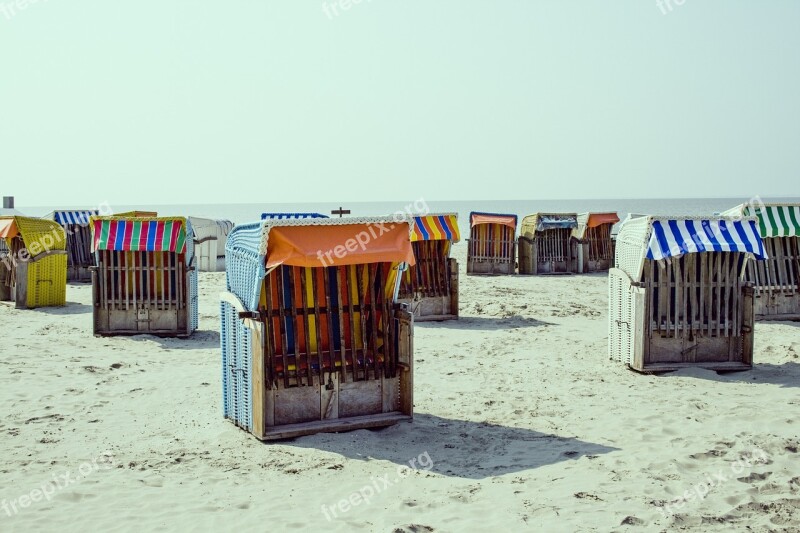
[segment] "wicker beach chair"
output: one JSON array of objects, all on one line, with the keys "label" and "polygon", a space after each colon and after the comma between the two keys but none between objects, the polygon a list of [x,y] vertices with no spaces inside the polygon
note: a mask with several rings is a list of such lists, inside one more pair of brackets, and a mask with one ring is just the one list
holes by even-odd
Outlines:
[{"label": "wicker beach chair", "polygon": [[728,215],[755,216],[758,221],[758,229],[764,245],[767,258],[763,261],[747,263],[746,279],[755,285],[755,312],[756,320],[800,320],[800,203],[751,203],[738,206],[724,213]]},{"label": "wicker beach chair", "polygon": [[272,220],[236,226],[228,237],[226,265],[226,292],[221,295],[221,322],[223,415],[261,440],[271,440],[309,434],[390,425],[413,416],[413,319],[406,307],[396,303],[402,266],[414,263],[407,222],[396,223],[389,217],[338,219],[319,218]]},{"label": "wicker beach chair", "polygon": [[5,241],[6,249],[0,258],[0,300],[15,302],[16,308],[34,308],[66,305],[67,255],[66,248],[67,240],[64,230],[57,222],[31,217],[15,216],[13,217],[0,217],[0,237]]},{"label": "wicker beach chair", "polygon": [[516,235],[517,215],[476,212],[471,212],[470,217],[470,237],[468,241],[467,274],[514,274],[516,270]]},{"label": "wicker beach chair", "polygon": [[411,238],[416,264],[405,271],[402,277],[399,296],[401,302],[409,304],[416,322],[458,319],[458,264],[456,259],[449,256],[452,245],[460,240],[457,216],[454,212],[445,214],[432,214],[414,217]]},{"label": "wicker beach chair", "polygon": [[572,231],[571,237],[577,242],[577,271],[581,273],[604,272],[613,266],[614,258],[614,239],[612,239],[612,228],[620,220],[617,213],[582,213],[577,215],[577,226]]},{"label": "wicker beach chair", "polygon": [[572,237],[572,232],[578,225],[576,213],[536,213],[523,218],[521,225],[519,243],[519,274],[562,274],[579,272],[577,243]]},{"label": "wicker beach chair", "polygon": [[92,267],[94,330],[95,335],[124,335],[147,334],[169,337],[187,337],[198,328],[198,309],[197,274],[191,225],[184,217],[122,217],[115,215],[91,218],[92,249],[95,254],[96,267]]},{"label": "wicker beach chair", "polygon": [[91,233],[89,223],[90,218],[98,214],[98,210],[57,210],[50,213],[43,218],[57,222],[64,228],[67,241],[66,247],[67,253],[67,281],[91,282],[91,276],[90,267],[94,265],[94,259],[91,249]]},{"label": "wicker beach chair", "polygon": [[611,359],[624,363],[634,370],[660,372],[695,366],[721,371],[751,369],[753,350],[753,288],[741,278],[750,260],[764,258],[764,251],[754,218],[714,216],[704,217],[660,217],[648,216],[626,220],[618,234],[615,256],[615,267],[609,271],[609,352]]}]

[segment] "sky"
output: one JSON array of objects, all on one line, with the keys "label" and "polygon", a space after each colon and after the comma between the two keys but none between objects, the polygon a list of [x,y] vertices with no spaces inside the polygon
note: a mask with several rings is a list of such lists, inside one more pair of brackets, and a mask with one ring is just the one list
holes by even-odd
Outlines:
[{"label": "sky", "polygon": [[360,0],[227,0],[0,0],[0,194],[16,196],[17,205],[161,204],[267,202],[380,201],[423,196],[431,200],[800,196],[800,2],[793,0],[682,0],[617,0]]}]

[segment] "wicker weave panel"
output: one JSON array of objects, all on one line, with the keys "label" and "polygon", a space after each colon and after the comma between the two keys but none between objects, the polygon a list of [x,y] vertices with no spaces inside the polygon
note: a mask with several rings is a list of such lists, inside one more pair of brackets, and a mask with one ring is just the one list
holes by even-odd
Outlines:
[{"label": "wicker weave panel", "polygon": [[28,308],[55,306],[62,306],[66,304],[67,260],[67,255],[61,254],[45,257],[37,261],[29,262],[28,267],[27,294],[27,304]]},{"label": "wicker weave panel", "polygon": [[632,364],[633,345],[632,300],[630,280],[624,272],[618,269],[610,269],[609,274],[609,359],[628,364]]},{"label": "wicker weave panel", "polygon": [[248,430],[252,430],[251,384],[252,372],[250,358],[252,337],[249,330],[238,317],[236,309],[227,302],[221,302],[221,333],[220,337],[222,358],[223,413],[226,418],[230,419],[239,426]]}]

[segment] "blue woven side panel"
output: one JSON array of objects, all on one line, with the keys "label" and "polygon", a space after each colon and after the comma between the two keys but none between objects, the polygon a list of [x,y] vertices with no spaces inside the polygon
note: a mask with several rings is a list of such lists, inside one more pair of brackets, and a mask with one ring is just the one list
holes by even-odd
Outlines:
[{"label": "blue woven side panel", "polygon": [[249,310],[256,310],[258,305],[262,280],[265,274],[264,259],[259,253],[262,231],[260,222],[236,226],[229,235],[226,244],[226,288],[240,299],[245,307]]},{"label": "blue woven side panel", "polygon": [[[190,327],[190,331],[196,331],[199,327],[199,316],[198,311],[199,305],[198,298],[198,280],[197,261],[195,255],[194,243],[192,238],[186,238],[186,262],[195,268],[189,272],[189,299],[188,303],[189,307]],[[186,221],[187,226],[186,231],[187,235],[194,235],[188,217]]]},{"label": "blue woven side panel", "polygon": [[221,318],[221,332],[220,337],[222,360],[223,413],[225,418],[231,419],[237,425],[245,429],[252,430],[251,377],[252,373],[250,359],[252,334],[238,317],[236,310],[228,303],[222,301],[220,310]]},{"label": "blue woven side panel", "polygon": [[[223,399],[223,406],[225,417],[231,419],[239,426],[252,431],[251,377],[252,371],[250,356],[252,349],[252,335],[231,305],[224,302],[221,305],[221,331]],[[261,238],[261,222],[237,226],[230,232],[226,245],[226,289],[236,295],[248,310],[257,310],[261,284],[265,274],[264,259],[259,253]]]},{"label": "blue woven side panel", "polygon": [[231,339],[234,333],[232,328],[236,325],[232,321],[233,307],[229,304],[225,302],[221,302],[220,309],[220,344],[222,360],[221,374],[222,382],[223,417],[233,419],[233,404],[231,392],[231,351],[232,353]]}]

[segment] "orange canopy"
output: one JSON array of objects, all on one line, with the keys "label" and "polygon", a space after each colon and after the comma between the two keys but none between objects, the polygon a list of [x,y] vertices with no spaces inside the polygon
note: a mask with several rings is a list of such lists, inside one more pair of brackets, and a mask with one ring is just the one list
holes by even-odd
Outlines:
[{"label": "orange canopy", "polygon": [[498,224],[508,226],[515,230],[517,220],[515,215],[482,214],[478,213],[473,213],[471,216],[471,227],[486,224]]},{"label": "orange canopy", "polygon": [[268,227],[266,267],[270,268],[281,264],[304,267],[339,266],[379,262],[405,262],[412,266],[415,262],[409,236],[410,230],[407,222],[396,223],[388,222],[363,223],[334,225],[293,225]]},{"label": "orange canopy", "polygon": [[590,213],[588,218],[587,227],[592,228],[608,223],[615,224],[620,220],[616,213]]},{"label": "orange canopy", "polygon": [[0,238],[6,238],[10,239],[18,235],[19,233],[16,222],[14,218],[0,218]]}]

